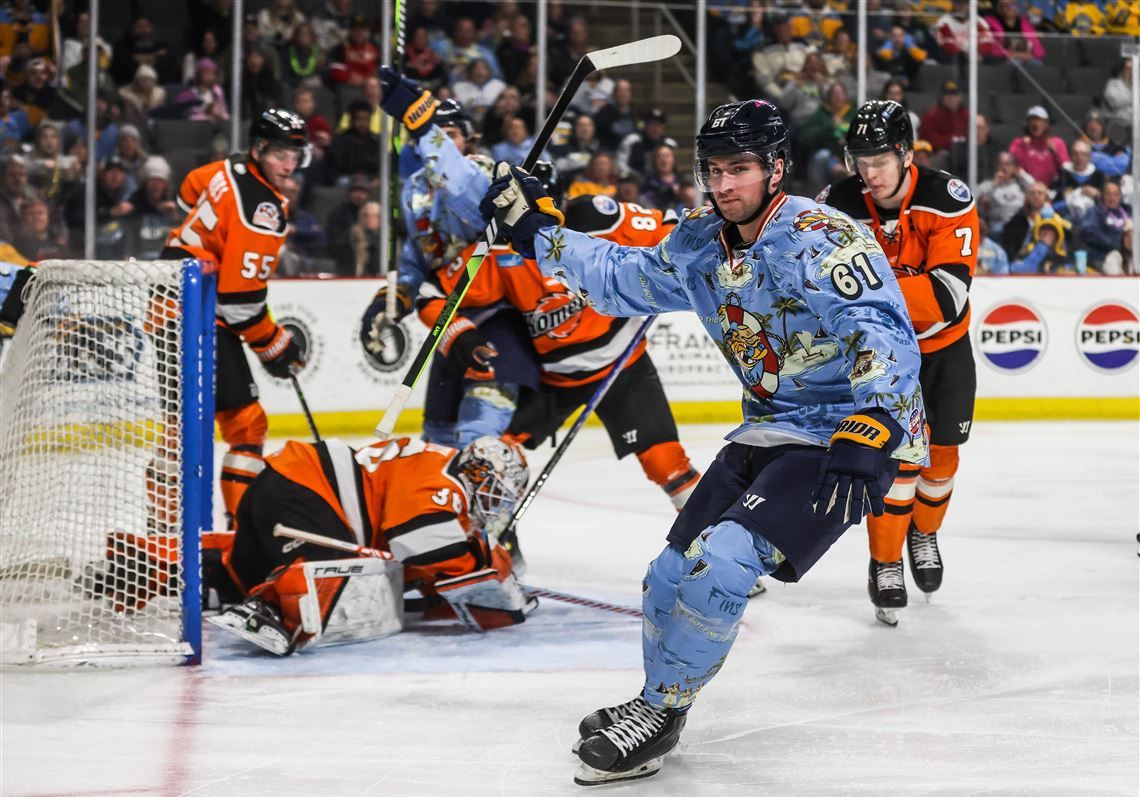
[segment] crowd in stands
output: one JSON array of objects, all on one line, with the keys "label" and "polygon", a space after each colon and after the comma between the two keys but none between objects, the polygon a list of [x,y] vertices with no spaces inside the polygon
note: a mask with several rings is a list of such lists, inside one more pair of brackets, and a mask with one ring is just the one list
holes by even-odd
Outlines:
[{"label": "crowd in stands", "polygon": [[[359,0],[246,0],[239,30],[242,42],[240,98],[231,96],[233,0],[123,0],[103,4],[97,54],[96,151],[86,151],[86,101],[90,24],[86,0],[64,0],[58,20],[50,16],[51,0],[0,0],[0,237],[29,259],[79,255],[83,252],[85,163],[96,161],[96,257],[103,259],[157,256],[167,231],[181,219],[173,195],[190,168],[228,155],[231,107],[246,121],[266,107],[287,106],[306,119],[316,158],[288,188],[294,227],[279,274],[375,274],[380,227],[380,60],[378,3]],[[969,124],[978,130],[976,194],[985,232],[979,269],[991,273],[1130,272],[1132,73],[1113,36],[1140,36],[1140,4],[1121,0],[981,0],[978,31],[982,74],[978,117],[971,121],[962,87],[969,30],[966,0],[868,0],[867,96],[897,100],[909,109],[916,133],[915,162],[967,177]],[[782,108],[793,131],[796,190],[810,195],[846,172],[842,142],[857,105],[856,3],[837,0],[717,0],[708,16],[710,101],[719,93],[771,99]],[[494,159],[520,164],[533,143],[537,84],[534,3],[411,1],[402,68],[441,97],[457,98],[478,126],[480,150]],[[581,87],[544,154],[555,163],[566,197],[599,193],[661,209],[679,210],[702,203],[674,136],[688,142],[689,129],[671,129],[666,112],[634,94],[634,86],[621,75],[596,74]],[[547,108],[580,56],[591,49],[590,7],[549,0]]]}]

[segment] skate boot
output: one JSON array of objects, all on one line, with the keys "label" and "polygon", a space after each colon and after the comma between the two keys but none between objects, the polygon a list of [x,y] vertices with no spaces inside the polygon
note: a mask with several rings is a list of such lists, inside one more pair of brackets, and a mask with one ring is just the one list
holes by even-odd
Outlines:
[{"label": "skate boot", "polygon": [[751,598],[766,592],[767,590],[763,580],[764,576],[760,576],[748,593],[746,597]]},{"label": "skate boot", "polygon": [[600,709],[588,715],[581,720],[579,727],[579,737],[572,746],[572,753],[577,754],[582,743],[596,732],[617,722],[630,714],[637,705],[648,705],[640,694],[636,698],[618,705]]},{"label": "skate boot", "polygon": [[578,755],[581,762],[573,780],[580,785],[595,785],[648,777],[655,774],[660,770],[664,756],[676,746],[686,721],[686,713],[673,709],[657,709],[640,698],[625,717],[593,734],[582,743]]},{"label": "skate boot", "polygon": [[907,546],[910,568],[915,584],[926,596],[926,600],[929,601],[929,594],[938,590],[941,584],[943,575],[943,566],[935,533],[926,534],[911,525],[907,533]]},{"label": "skate boot", "polygon": [[907,606],[907,596],[903,574],[903,564],[901,559],[895,562],[881,563],[872,558],[870,562],[868,582],[868,592],[875,610],[876,619],[885,624],[893,627],[898,625],[898,610]]},{"label": "skate boot", "polygon": [[283,625],[281,616],[276,608],[257,598],[250,598],[243,602],[229,607],[214,616],[205,618],[211,623],[230,632],[255,645],[279,656],[285,656],[293,651],[293,638]]}]

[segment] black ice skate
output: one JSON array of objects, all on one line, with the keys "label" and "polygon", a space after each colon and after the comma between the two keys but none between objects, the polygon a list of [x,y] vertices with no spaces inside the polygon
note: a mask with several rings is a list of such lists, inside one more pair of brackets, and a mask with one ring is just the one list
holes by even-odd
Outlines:
[{"label": "black ice skate", "polygon": [[751,598],[764,593],[767,591],[763,576],[760,576],[748,593],[746,597]]},{"label": "black ice skate", "polygon": [[943,575],[943,566],[935,533],[928,534],[920,532],[911,524],[907,534],[907,546],[910,568],[915,584],[926,596],[926,600],[929,601],[929,594],[938,590],[941,584]]},{"label": "black ice skate", "polygon": [[600,709],[588,715],[581,720],[579,727],[579,737],[572,746],[572,753],[577,754],[582,743],[596,732],[617,722],[630,714],[637,705],[648,705],[639,693],[636,698],[618,705]]},{"label": "black ice skate", "polygon": [[907,606],[907,596],[903,574],[903,564],[901,559],[895,562],[881,563],[872,558],[870,562],[868,582],[868,592],[875,609],[876,620],[893,627],[898,625],[898,610]]},{"label": "black ice skate", "polygon": [[257,598],[249,598],[244,602],[228,607],[215,616],[205,618],[211,623],[230,632],[255,645],[279,656],[287,655],[293,651],[293,639],[283,625],[280,614],[276,609]]},{"label": "black ice skate", "polygon": [[686,713],[671,709],[657,709],[639,699],[625,717],[593,734],[582,743],[578,753],[581,762],[573,780],[580,785],[595,785],[642,778],[652,776],[660,770],[664,756],[676,746],[686,721]]}]

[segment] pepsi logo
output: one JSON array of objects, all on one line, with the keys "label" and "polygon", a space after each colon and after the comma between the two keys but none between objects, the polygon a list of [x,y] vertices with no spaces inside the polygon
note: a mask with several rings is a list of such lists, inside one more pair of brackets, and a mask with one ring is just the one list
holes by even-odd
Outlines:
[{"label": "pepsi logo", "polygon": [[1077,325],[1076,336],[1077,349],[1085,361],[1095,370],[1108,373],[1122,372],[1134,366],[1140,354],[1140,318],[1135,310],[1125,304],[1114,302],[1106,302],[1095,305],[1082,316]]},{"label": "pepsi logo", "polygon": [[977,331],[978,347],[986,363],[999,372],[1014,373],[1029,369],[1041,360],[1047,345],[1047,328],[1042,316],[1030,305],[1018,302],[1008,302],[991,307],[982,318]]}]

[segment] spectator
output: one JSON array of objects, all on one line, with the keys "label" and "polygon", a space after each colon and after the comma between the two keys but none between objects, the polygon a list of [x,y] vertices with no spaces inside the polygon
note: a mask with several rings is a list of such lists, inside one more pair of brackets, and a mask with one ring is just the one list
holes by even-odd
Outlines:
[{"label": "spectator", "polygon": [[1028,18],[1019,12],[1016,0],[997,0],[996,13],[985,17],[993,35],[992,57],[1003,60],[1010,59],[1023,63],[1030,62],[1041,62],[1045,56],[1045,51]]},{"label": "spectator", "polygon": [[1116,275],[1125,273],[1124,264],[1131,260],[1130,239],[1132,224],[1131,216],[1122,205],[1121,187],[1117,182],[1110,181],[1105,184],[1100,201],[1093,207],[1082,223],[1081,236],[1087,250],[1089,265],[1102,273]]},{"label": "spectator", "polygon": [[[243,24],[241,29],[242,45],[243,54],[256,50],[262,52],[273,76],[279,78],[281,74],[281,66],[277,49],[269,45],[262,40],[256,14],[248,13],[243,16]],[[225,52],[220,62],[224,74],[230,74],[232,67],[232,49]]]},{"label": "spectator", "polygon": [[26,159],[20,155],[10,155],[0,168],[0,239],[12,241],[21,229],[21,212],[24,204],[37,196],[36,192],[29,186]]},{"label": "spectator", "polygon": [[907,110],[913,131],[918,131],[920,127],[920,120],[917,114],[910,110],[905,93],[905,85],[902,81],[895,78],[890,78],[885,84],[881,95],[881,99],[896,102]]},{"label": "spectator", "polygon": [[[197,62],[203,58],[208,58],[220,64],[226,56],[223,52],[218,34],[213,30],[208,28],[202,31],[196,45],[182,57],[181,82],[189,85],[193,80]],[[154,77],[157,81],[157,72]]]},{"label": "spectator", "polygon": [[354,276],[356,267],[351,237],[351,230],[358,221],[361,208],[375,192],[366,176],[362,174],[353,176],[347,183],[345,200],[330,212],[326,220],[329,242],[329,253],[335,263],[335,273],[339,276]]},{"label": "spectator", "polygon": [[483,118],[481,128],[484,132],[482,141],[483,145],[489,148],[500,142],[502,138],[503,125],[506,119],[521,115],[522,109],[522,102],[520,92],[516,87],[507,85],[502,91],[492,107],[488,109]]},{"label": "spectator", "polygon": [[145,260],[152,260],[160,257],[170,231],[182,221],[183,215],[175,203],[171,190],[171,168],[164,158],[157,156],[149,156],[138,173],[140,186],[131,194],[129,201],[133,208],[128,224],[128,251],[131,256]]},{"label": "spectator", "polygon": [[[119,108],[117,104],[111,101],[114,95],[107,96],[99,92],[96,97],[96,138],[95,159],[100,162],[114,155],[117,150]],[[65,148],[70,148],[69,142],[86,139],[86,113],[82,116],[71,119],[62,129],[62,138],[65,143]]]},{"label": "spectator", "polygon": [[601,148],[596,132],[596,125],[590,116],[584,114],[574,118],[573,131],[568,142],[564,146],[557,148],[550,146],[549,151],[555,159],[555,165],[564,180],[570,180],[586,167],[591,156]]},{"label": "spectator", "polygon": [[705,204],[696,187],[693,175],[689,174],[683,174],[681,178],[678,204],[673,208],[673,212],[679,217],[683,216],[688,210],[701,206]]},{"label": "spectator", "polygon": [[676,168],[676,157],[673,149],[665,144],[654,149],[651,158],[651,167],[649,175],[643,182],[641,187],[643,203],[649,206],[664,211],[674,208],[680,200],[681,177]]},{"label": "spectator", "polygon": [[460,17],[454,23],[451,39],[446,39],[436,45],[436,49],[452,82],[462,79],[463,73],[469,63],[478,58],[485,59],[494,77],[501,77],[500,67],[492,51],[476,41],[476,26],[470,17]]},{"label": "spectator", "polygon": [[[1101,36],[1106,30],[1105,10],[1113,4],[1096,0],[1070,0],[1065,3],[1057,3],[1055,10],[1056,27],[1069,34],[1079,36]],[[1128,6],[1124,5],[1122,16],[1130,17]],[[1035,3],[1044,5],[1043,0],[1035,0]]]},{"label": "spectator", "polygon": [[503,39],[496,49],[496,54],[502,71],[503,79],[509,84],[514,83],[526,66],[529,59],[534,50],[533,36],[530,20],[524,15],[520,13],[515,16],[511,23],[509,36]]},{"label": "spectator", "polygon": [[[953,0],[951,12],[942,15],[935,23],[933,29],[935,41],[944,61],[964,61],[964,54],[968,51],[969,37],[969,0]],[[994,45],[994,33],[983,17],[979,17],[977,22],[978,52],[983,59],[987,59],[991,56]]]},{"label": "spectator", "polygon": [[804,0],[803,5],[799,10],[792,12],[789,22],[793,38],[804,43],[816,51],[823,49],[844,26],[842,19],[830,6],[828,0]]},{"label": "spectator", "polygon": [[12,100],[12,92],[6,85],[0,88],[0,150],[6,153],[17,149],[30,134],[33,131],[27,115],[23,109],[13,107]]},{"label": "spectator", "polygon": [[269,70],[266,60],[261,50],[252,50],[244,55],[244,67],[242,73],[241,93],[242,103],[242,118],[255,119],[265,110],[280,105],[282,100],[281,86]]},{"label": "spectator", "polygon": [[517,116],[506,119],[503,124],[503,139],[490,149],[491,156],[496,162],[505,161],[513,165],[522,165],[534,142],[533,137],[529,135],[526,123],[522,117]]},{"label": "spectator", "polygon": [[1009,273],[1009,263],[1008,258],[1003,248],[989,236],[989,231],[984,219],[979,218],[979,235],[981,242],[978,248],[976,272],[980,274],[1004,275]]},{"label": "spectator", "polygon": [[454,97],[473,118],[481,117],[494,103],[507,84],[493,76],[489,65],[483,58],[475,58],[469,62],[464,72],[464,79],[455,83],[452,88]]},{"label": "spectator", "polygon": [[616,151],[626,137],[635,134],[637,126],[636,119],[632,106],[632,85],[627,79],[618,79],[614,84],[612,99],[594,115],[599,140],[602,146],[611,151]]},{"label": "spectator", "polygon": [[306,22],[304,15],[296,8],[294,0],[271,0],[271,5],[258,13],[257,19],[260,38],[265,42],[279,49],[292,40],[297,28]]},{"label": "spectator", "polygon": [[281,252],[281,264],[277,273],[282,276],[293,276],[326,271],[327,255],[327,246],[325,233],[315,215],[302,207],[300,203],[301,187],[297,180],[290,178],[285,181],[281,194],[289,201],[290,214],[287,241]]},{"label": "spectator", "polygon": [[807,48],[801,43],[793,41],[790,23],[786,17],[776,17],[771,20],[772,33],[774,40],[758,52],[754,52],[751,57],[757,88],[761,94],[778,95],[780,83],[785,82],[800,71],[808,53]]},{"label": "spectator", "polygon": [[849,33],[845,30],[840,30],[835,35],[822,55],[828,76],[837,79],[850,79],[853,63],[852,54],[856,47]]},{"label": "spectator", "polygon": [[649,156],[656,147],[663,144],[677,149],[677,142],[665,134],[667,118],[663,111],[655,108],[646,114],[642,130],[628,136],[621,142],[618,153],[618,169],[621,174],[635,172],[641,175],[647,174],[649,166]]},{"label": "spectator", "polygon": [[293,99],[292,110],[305,120],[310,142],[314,148],[314,154],[322,159],[332,140],[333,131],[330,122],[317,112],[314,90],[307,86],[300,86],[293,91]]},{"label": "spectator", "polygon": [[[126,170],[117,157],[111,157],[98,171],[96,192],[96,230],[95,253],[97,259],[124,260],[128,254],[128,218],[135,210],[125,190]],[[65,219],[68,227],[77,241],[82,239],[85,214],[84,191],[80,190],[73,193],[65,208]]]},{"label": "spectator", "polygon": [[[64,73],[86,59],[90,33],[90,15],[88,11],[81,11],[76,15],[74,36],[66,38],[63,42],[62,54],[60,58],[60,71]],[[113,55],[113,48],[100,36],[96,36],[99,68],[104,71],[109,68]]]},{"label": "spectator", "polygon": [[562,84],[569,76],[578,60],[588,52],[589,33],[588,24],[583,16],[574,16],[569,19],[565,31],[565,36],[562,40],[553,35],[549,52],[549,67],[554,85]]},{"label": "spectator", "polygon": [[124,85],[131,81],[139,66],[145,64],[154,68],[161,83],[176,82],[179,78],[177,65],[166,43],[156,39],[153,21],[144,15],[135,17],[129,30],[115,47],[110,70],[114,82],[119,85]]},{"label": "spectator", "polygon": [[42,122],[36,129],[34,136],[34,146],[27,163],[28,182],[44,198],[54,203],[65,201],[70,191],[80,177],[80,165],[77,159],[72,156],[64,154],[59,130],[52,122]]},{"label": "spectator", "polygon": [[33,130],[47,117],[49,111],[55,107],[57,99],[57,89],[49,83],[50,71],[49,62],[42,58],[34,58],[26,64],[24,82],[12,89],[12,99],[16,106],[24,111]]},{"label": "spectator", "polygon": [[924,139],[915,139],[912,150],[914,154],[913,162],[916,167],[933,168],[933,149],[930,143]]},{"label": "spectator", "polygon": [[443,42],[447,37],[448,32],[452,29],[455,23],[449,14],[443,9],[440,0],[420,0],[419,8],[409,19],[409,30],[413,30],[419,27],[425,28],[428,32],[428,37],[433,47]]},{"label": "spectator", "polygon": [[22,204],[20,229],[13,242],[17,250],[26,258],[31,261],[51,259],[63,259],[68,257],[66,232],[57,228],[52,224],[50,204],[41,198],[33,198]]},{"label": "spectator", "polygon": [[134,125],[125,125],[119,128],[116,149],[115,153],[123,164],[127,172],[126,189],[127,193],[133,193],[138,186],[139,174],[149,156],[143,147],[139,131]]},{"label": "spectator", "polygon": [[614,86],[614,82],[603,74],[595,72],[587,77],[571,101],[570,108],[579,112],[592,115],[607,105],[612,99]]},{"label": "spectator", "polygon": [[1063,164],[1058,180],[1056,197],[1061,203],[1055,203],[1055,207],[1080,226],[1083,218],[1099,200],[1106,183],[1105,175],[1097,170],[1091,161],[1092,149],[1088,142],[1079,138],[1070,149],[1071,160]]},{"label": "spectator", "polygon": [[1071,228],[1071,224],[1059,216],[1055,216],[1037,218],[1033,226],[1030,238],[1016,258],[1010,258],[1010,273],[1023,274],[1048,274],[1073,273],[1066,247],[1066,234]]},{"label": "spectator", "polygon": [[[188,0],[192,29],[188,40],[198,43],[202,42],[205,31],[211,31],[218,46],[218,52],[228,50],[232,43],[232,36],[234,5],[233,0]],[[218,60],[218,54],[201,53],[196,57],[192,57],[182,81],[187,82],[192,78],[194,65],[198,57],[210,57]]]},{"label": "spectator", "polygon": [[1120,145],[1109,137],[1104,119],[1099,112],[1093,111],[1087,118],[1083,127],[1084,136],[1089,141],[1092,151],[1092,162],[1096,168],[1108,177],[1119,177],[1127,174],[1131,163],[1131,148]]},{"label": "spectator", "polygon": [[346,84],[356,86],[362,85],[368,77],[376,76],[379,67],[380,49],[370,40],[370,28],[363,16],[355,16],[352,21],[347,41],[333,49],[329,56],[331,80],[337,84]]},{"label": "spectator", "polygon": [[379,272],[379,236],[382,220],[380,203],[368,200],[360,209],[357,223],[352,226],[351,237],[355,268],[355,276],[377,276]]},{"label": "spectator", "polygon": [[322,88],[321,76],[326,66],[324,55],[316,41],[316,35],[310,22],[304,22],[296,26],[292,39],[281,49],[282,78],[291,86],[308,85],[314,88]]},{"label": "spectator", "polygon": [[829,185],[843,164],[843,160],[840,156],[849,124],[857,109],[850,99],[846,88],[842,82],[836,80],[829,87],[823,103],[804,123],[800,132],[799,142],[802,148],[802,156],[807,160],[809,179],[813,185]]},{"label": "spectator", "polygon": [[191,120],[202,120],[218,122],[229,119],[229,113],[225,94],[219,82],[218,65],[212,59],[204,58],[197,61],[194,81],[177,96],[176,102],[186,107],[184,117]]},{"label": "spectator", "polygon": [[[978,175],[992,174],[996,167],[996,161],[999,154],[1004,151],[991,136],[991,129],[988,121],[984,115],[980,114],[976,117],[977,161]],[[946,170],[952,174],[965,176],[968,170],[969,148],[969,139],[960,139],[955,141],[942,161]]]},{"label": "spectator", "polygon": [[1130,130],[1132,122],[1132,70],[1130,58],[1125,58],[1122,63],[1121,70],[1118,76],[1110,78],[1106,83],[1102,93],[1102,105],[1108,124],[1117,126],[1122,130]]},{"label": "spectator", "polygon": [[596,152],[591,158],[584,172],[572,181],[568,186],[565,199],[568,201],[582,194],[612,196],[616,195],[617,179],[617,174],[612,157],[606,152]]},{"label": "spectator", "polygon": [[371,110],[366,102],[357,100],[350,104],[348,112],[350,120],[349,128],[335,136],[328,150],[324,164],[328,182],[342,181],[355,174],[363,174],[371,178],[379,178],[379,137],[370,131]]},{"label": "spectator", "polygon": [[[382,85],[378,76],[373,75],[364,80],[362,94],[362,100],[370,109],[369,129],[373,134],[380,135],[383,123],[383,113],[380,107],[382,92]],[[346,110],[338,121],[337,128],[338,132],[343,132],[350,127],[350,113]]]},{"label": "spectator", "polygon": [[1032,233],[1039,219],[1052,217],[1054,214],[1049,202],[1048,188],[1043,182],[1037,181],[1032,183],[1026,191],[1023,206],[1006,223],[1001,233],[1000,241],[1011,263],[1021,255],[1023,250],[1032,240]]},{"label": "spectator", "polygon": [[776,101],[791,121],[793,128],[799,128],[821,105],[823,95],[829,82],[823,58],[817,53],[809,53],[805,58],[800,72],[780,85]]},{"label": "spectator", "polygon": [[1061,165],[1070,159],[1066,145],[1061,138],[1051,135],[1049,114],[1043,107],[1038,105],[1032,107],[1027,111],[1025,133],[1012,142],[1009,149],[1019,167],[1032,177],[1048,186],[1055,182],[1059,174]]},{"label": "spectator", "polygon": [[617,184],[615,198],[618,202],[623,202],[640,203],[641,199],[640,195],[641,191],[640,182],[636,176],[631,174],[619,178]]},{"label": "spectator", "polygon": [[317,39],[318,46],[322,52],[328,52],[347,41],[352,19],[352,0],[326,0],[323,9],[313,17],[312,23]]},{"label": "spectator", "polygon": [[429,89],[436,89],[446,81],[448,76],[442,60],[430,45],[427,28],[422,26],[414,29],[405,48],[406,61],[405,68],[407,75]]},{"label": "spectator", "polygon": [[978,188],[975,195],[980,217],[986,222],[993,236],[1001,236],[1006,223],[1025,205],[1025,191],[1032,183],[1032,178],[1019,170],[1013,156],[1007,152],[1002,152],[996,157],[993,177],[983,182]]},{"label": "spectator", "polygon": [[883,45],[889,38],[894,23],[892,13],[883,9],[881,0],[867,0],[867,26],[870,40],[868,48],[868,52],[873,52]]},{"label": "spectator", "polygon": [[130,84],[118,89],[118,96],[122,102],[124,122],[138,126],[146,124],[152,111],[165,105],[167,101],[166,89],[157,85],[157,74],[153,68],[147,65],[140,65],[136,71],[134,78]]},{"label": "spectator", "polygon": [[33,6],[32,0],[9,0],[0,11],[4,36],[0,38],[0,56],[10,58],[15,62],[35,56],[46,55],[51,49],[51,30],[48,17]]},{"label": "spectator", "polygon": [[928,57],[927,51],[916,42],[914,36],[906,31],[902,25],[895,24],[891,29],[889,38],[875,51],[875,62],[877,67],[894,76],[904,78],[909,84],[914,82],[919,70]]}]

